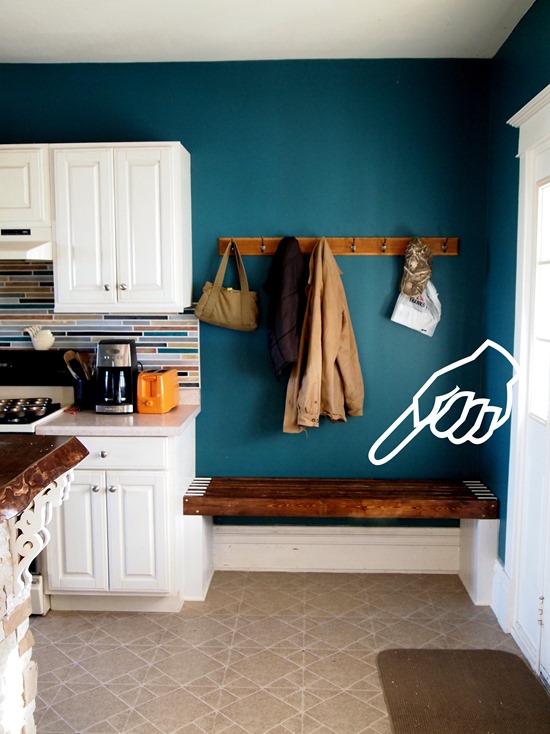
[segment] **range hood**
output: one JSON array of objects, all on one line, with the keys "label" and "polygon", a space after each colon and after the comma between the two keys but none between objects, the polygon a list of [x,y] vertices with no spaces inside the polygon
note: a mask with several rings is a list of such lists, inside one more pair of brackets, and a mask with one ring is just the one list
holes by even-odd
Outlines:
[{"label": "range hood", "polygon": [[49,261],[53,260],[53,250],[52,231],[51,227],[38,226],[40,227],[22,228],[0,228],[0,261],[13,260],[35,260]]}]

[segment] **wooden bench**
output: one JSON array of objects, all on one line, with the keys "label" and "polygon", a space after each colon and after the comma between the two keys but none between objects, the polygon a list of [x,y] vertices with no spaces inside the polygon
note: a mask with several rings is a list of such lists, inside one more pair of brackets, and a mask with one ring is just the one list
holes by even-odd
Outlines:
[{"label": "wooden bench", "polygon": [[[497,498],[482,481],[449,479],[341,479],[250,477],[194,478],[183,498],[185,584],[184,599],[201,600],[205,598],[216,565],[214,548],[215,544],[214,517],[224,517],[358,519],[414,519],[435,520],[448,519],[460,521],[459,540],[456,550],[459,555],[458,573],[475,604],[488,604],[491,596],[493,569],[497,555],[499,504]],[[305,570],[315,569],[326,555],[324,546],[318,553],[309,550],[308,541],[293,543],[285,557],[278,532],[274,531],[266,540],[265,552],[258,551],[260,536],[255,532],[255,546],[244,543],[246,560],[254,570],[258,568],[258,556],[263,560],[283,553],[286,562],[279,570],[295,570],[305,565]],[[386,543],[377,544],[377,528],[365,528],[360,541],[364,546],[354,546],[353,557],[369,560],[369,567],[396,569],[388,561],[389,557],[403,559],[410,571],[411,565],[399,539],[407,535],[407,528],[395,528],[395,542],[391,549]],[[410,541],[411,564],[418,557],[424,558],[425,544],[419,547]],[[329,565],[321,570],[333,570],[336,565],[331,548]],[[337,543],[335,547],[345,554],[346,543]],[[430,556],[439,570],[438,557]],[[315,562],[310,565],[311,553],[315,553]],[[434,528],[426,528],[428,539]],[[222,561],[220,568],[231,568]],[[236,552],[233,542],[229,546]]]},{"label": "wooden bench", "polygon": [[481,482],[476,480],[420,479],[340,479],[252,477],[214,477],[194,479],[184,497],[184,515],[248,517],[334,518],[425,519],[497,519],[499,515],[498,498]]}]

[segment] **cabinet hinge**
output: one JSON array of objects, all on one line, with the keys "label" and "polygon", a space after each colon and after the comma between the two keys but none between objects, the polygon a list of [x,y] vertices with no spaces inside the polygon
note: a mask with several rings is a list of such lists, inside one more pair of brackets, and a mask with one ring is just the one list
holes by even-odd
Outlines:
[{"label": "cabinet hinge", "polygon": [[545,597],[543,596],[539,596],[539,603],[537,612],[538,614],[538,622],[541,627],[544,623],[544,603]]}]

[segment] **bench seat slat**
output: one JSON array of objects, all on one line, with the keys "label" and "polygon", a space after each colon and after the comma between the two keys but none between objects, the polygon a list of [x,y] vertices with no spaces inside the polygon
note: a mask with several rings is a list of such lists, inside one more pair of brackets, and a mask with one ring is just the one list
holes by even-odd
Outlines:
[{"label": "bench seat slat", "polygon": [[446,519],[498,519],[498,500],[484,484],[475,480],[469,481],[438,479],[397,480],[359,479],[244,477],[213,477],[209,479],[198,479],[193,482],[184,498],[184,514],[191,515],[315,518]]}]

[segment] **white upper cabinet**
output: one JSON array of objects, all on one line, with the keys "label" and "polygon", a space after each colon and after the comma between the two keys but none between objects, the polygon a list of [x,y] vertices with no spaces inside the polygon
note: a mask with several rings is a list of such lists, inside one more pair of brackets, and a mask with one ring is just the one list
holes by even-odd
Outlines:
[{"label": "white upper cabinet", "polygon": [[47,145],[0,145],[0,250],[2,259],[10,259],[53,260],[50,196],[49,159]]},{"label": "white upper cabinet", "polygon": [[55,307],[56,312],[170,313],[180,312],[191,303],[192,262],[191,241],[190,155],[179,143],[122,143],[112,144],[52,145],[54,205],[54,235],[57,247],[54,265]]},{"label": "white upper cabinet", "polygon": [[14,229],[38,226],[49,226],[51,222],[48,167],[48,145],[14,146],[0,146],[0,221],[2,228],[12,227]]}]

